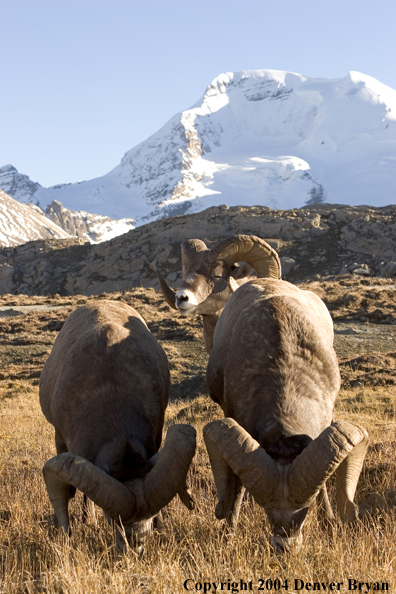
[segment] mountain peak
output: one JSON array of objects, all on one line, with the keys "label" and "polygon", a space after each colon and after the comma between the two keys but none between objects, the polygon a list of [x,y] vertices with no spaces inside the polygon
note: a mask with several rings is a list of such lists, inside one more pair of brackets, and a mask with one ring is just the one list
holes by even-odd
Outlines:
[{"label": "mountain peak", "polygon": [[[127,217],[137,219],[137,225],[169,215],[197,212],[210,206],[227,205],[262,205],[278,209],[296,208],[315,201],[354,205],[363,204],[381,206],[393,203],[396,180],[395,156],[396,136],[396,91],[367,75],[354,71],[341,78],[334,79],[314,78],[287,71],[264,69],[222,73],[209,84],[203,96],[190,108],[174,116],[157,132],[125,154],[120,164],[103,177],[75,184],[43,188],[36,183],[29,200],[38,201],[44,208],[56,199],[68,210],[93,212],[116,219]],[[0,187],[7,188],[1,179],[19,180],[17,172],[0,168]],[[15,197],[14,186],[9,192]]]},{"label": "mountain peak", "polygon": [[34,199],[34,195],[42,186],[38,183],[32,181],[27,175],[21,174],[18,171],[13,165],[9,164],[0,167],[0,188],[10,196],[19,201],[24,202],[31,202],[37,204],[39,203]]}]

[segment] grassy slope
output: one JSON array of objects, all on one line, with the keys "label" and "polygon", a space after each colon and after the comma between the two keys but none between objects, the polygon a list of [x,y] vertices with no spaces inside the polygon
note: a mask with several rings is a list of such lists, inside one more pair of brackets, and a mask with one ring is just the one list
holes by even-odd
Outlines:
[{"label": "grassy slope", "polygon": [[[347,591],[348,577],[363,581],[390,582],[390,591],[396,590],[396,466],[395,421],[396,401],[393,382],[394,343],[387,355],[350,352],[341,365],[344,382],[336,407],[336,417],[361,423],[371,434],[371,446],[358,488],[357,501],[361,509],[361,519],[355,527],[344,526],[337,520],[330,527],[318,522],[316,511],[312,510],[304,530],[304,545],[297,553],[281,558],[274,555],[269,547],[268,528],[264,512],[249,500],[245,501],[236,535],[226,535],[214,517],[215,489],[202,437],[202,427],[208,421],[222,416],[220,409],[205,395],[204,374],[207,358],[202,339],[199,317],[187,321],[174,315],[153,290],[138,289],[125,295],[115,294],[106,297],[126,300],[139,310],[165,349],[170,361],[172,380],[171,404],[168,409],[166,423],[189,422],[198,430],[198,449],[189,478],[196,501],[196,509],[189,513],[176,498],[166,509],[163,532],[154,534],[145,556],[140,560],[130,551],[120,557],[115,551],[113,535],[99,508],[84,527],[81,522],[81,494],[72,502],[71,511],[75,519],[72,539],[66,541],[52,525],[52,511],[41,475],[43,463],[55,453],[52,428],[42,416],[38,403],[38,377],[61,323],[74,308],[87,301],[87,297],[56,298],[12,296],[0,299],[0,305],[58,305],[57,310],[38,310],[25,315],[0,318],[0,400],[0,460],[2,476],[0,487],[0,592],[12,594],[18,592],[78,593],[185,592],[183,584],[187,578],[203,582],[253,580],[253,591],[257,591],[259,578],[288,579],[289,591],[294,591],[292,580],[345,582],[340,591]],[[353,299],[348,301],[353,288],[349,284],[326,287],[334,317],[352,318],[356,312]],[[367,310],[374,311],[377,295],[368,300]],[[394,294],[384,298],[387,307],[393,308]],[[334,485],[331,481],[329,494],[334,503]]]}]

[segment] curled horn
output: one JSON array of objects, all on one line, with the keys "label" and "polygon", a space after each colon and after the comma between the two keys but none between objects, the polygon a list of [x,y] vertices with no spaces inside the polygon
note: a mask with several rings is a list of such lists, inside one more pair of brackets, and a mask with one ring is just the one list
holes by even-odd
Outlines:
[{"label": "curled horn", "polygon": [[188,508],[188,503],[185,502],[182,495],[186,487],[186,476],[195,453],[196,441],[196,431],[192,426],[184,424],[169,426],[165,443],[159,454],[158,460],[154,467],[142,481],[146,500],[152,512],[151,516],[155,515],[166,505],[170,502],[178,492],[183,502]]},{"label": "curled horn", "polygon": [[176,294],[174,290],[170,287],[168,285],[161,275],[157,272],[157,277],[160,289],[166,301],[170,307],[177,310],[176,303]]},{"label": "curled horn", "polygon": [[174,425],[169,428],[164,446],[160,452],[156,464],[143,479],[136,479],[121,483],[87,460],[71,453],[63,453],[49,460],[43,467],[43,473],[49,496],[60,524],[66,532],[70,531],[67,508],[69,485],[73,485],[103,509],[111,517],[128,524],[155,516],[179,491],[183,491],[188,470],[195,451],[195,429],[188,425]]},{"label": "curled horn", "polygon": [[69,485],[72,485],[80,490],[88,497],[97,504],[112,518],[127,517],[131,509],[136,507],[136,501],[130,490],[123,484],[111,477],[102,470],[87,460],[74,454],[67,452],[59,455],[47,461],[43,468],[43,474],[49,496],[59,523],[65,531],[69,533],[69,521],[67,508]]},{"label": "curled horn", "polygon": [[182,276],[184,280],[188,273],[188,266],[191,262],[195,260],[197,253],[204,251],[209,251],[206,245],[202,240],[196,239],[189,239],[191,240],[184,241],[181,245]]},{"label": "curled horn", "polygon": [[368,445],[368,435],[365,429],[357,425],[347,422],[336,422],[326,429],[304,449],[300,455],[295,458],[289,474],[290,497],[299,503],[305,503],[315,496],[321,487],[332,474],[337,470],[337,499],[340,512],[344,519],[356,519],[356,509],[353,503],[353,499]]},{"label": "curled horn", "polygon": [[226,497],[227,487],[227,470],[225,463],[239,477],[243,485],[253,496],[259,505],[264,505],[270,499],[279,479],[278,472],[275,462],[255,440],[234,420],[230,417],[207,424],[204,428],[203,435],[210,459],[220,503]]},{"label": "curled horn", "polygon": [[207,257],[208,263],[212,264],[217,260],[224,260],[231,265],[239,261],[244,261],[251,265],[256,271],[259,278],[269,277],[277,279],[281,279],[281,266],[278,254],[267,242],[255,236],[241,235],[236,235],[220,242],[209,251]]}]

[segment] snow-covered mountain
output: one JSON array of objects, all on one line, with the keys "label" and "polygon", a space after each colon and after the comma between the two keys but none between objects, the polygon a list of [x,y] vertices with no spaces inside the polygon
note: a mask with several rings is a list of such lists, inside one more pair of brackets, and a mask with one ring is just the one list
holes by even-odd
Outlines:
[{"label": "snow-covered mountain", "polygon": [[61,239],[70,238],[71,236],[61,228],[45,216],[41,209],[34,205],[28,203],[22,204],[10,197],[4,192],[0,190],[0,247],[13,246],[19,245],[29,241],[41,239]]},{"label": "snow-covered mountain", "polygon": [[[213,205],[250,205],[259,204],[281,209],[300,207],[311,201],[324,201],[351,205],[366,204],[378,206],[395,203],[396,171],[396,91],[369,76],[351,71],[346,77],[332,80],[307,77],[289,72],[269,70],[256,70],[222,74],[210,84],[202,98],[191,108],[176,115],[155,134],[125,154],[120,165],[102,177],[80,183],[32,190],[29,199],[44,208],[53,200],[60,201],[67,209],[94,212],[115,218],[134,217],[141,224],[163,216],[199,211]],[[19,186],[10,193],[17,197],[22,190]]]}]

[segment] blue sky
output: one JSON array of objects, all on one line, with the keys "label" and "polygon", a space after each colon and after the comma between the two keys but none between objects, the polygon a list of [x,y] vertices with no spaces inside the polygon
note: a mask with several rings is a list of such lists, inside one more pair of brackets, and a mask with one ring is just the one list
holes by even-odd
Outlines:
[{"label": "blue sky", "polygon": [[106,174],[119,163],[124,153],[159,129],[174,114],[190,107],[201,97],[209,83],[222,72],[267,68],[291,71],[313,77],[340,78],[353,69],[367,74],[396,89],[396,3],[392,0],[200,0],[152,0],[148,2],[128,0],[0,0],[1,29],[0,66],[2,90],[0,94],[0,166],[9,163],[44,186],[93,178]]}]

